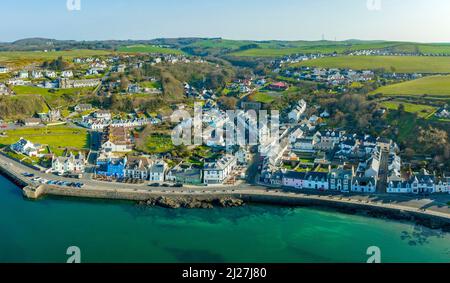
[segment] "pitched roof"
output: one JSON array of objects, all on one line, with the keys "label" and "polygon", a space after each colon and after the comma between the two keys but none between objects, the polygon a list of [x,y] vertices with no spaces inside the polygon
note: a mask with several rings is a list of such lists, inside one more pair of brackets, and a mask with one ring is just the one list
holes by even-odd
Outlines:
[{"label": "pitched roof", "polygon": [[328,173],[322,172],[301,172],[291,171],[287,171],[287,172],[283,174],[283,178],[293,179],[302,180],[314,180],[318,181],[323,180],[323,181],[328,179]]}]

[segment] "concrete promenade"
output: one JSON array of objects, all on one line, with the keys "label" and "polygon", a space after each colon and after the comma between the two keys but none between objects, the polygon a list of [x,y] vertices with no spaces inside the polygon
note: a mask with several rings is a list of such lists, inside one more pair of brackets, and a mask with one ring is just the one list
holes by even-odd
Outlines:
[{"label": "concrete promenade", "polygon": [[263,203],[279,205],[298,206],[320,206],[342,208],[353,210],[380,211],[397,214],[406,213],[415,217],[433,217],[450,224],[450,208],[447,204],[450,200],[450,194],[433,195],[426,198],[411,195],[374,194],[376,195],[334,193],[330,192],[300,191],[296,190],[288,191],[277,189],[271,189],[258,185],[242,184],[234,186],[194,187],[189,186],[180,188],[150,187],[146,184],[128,184],[104,182],[93,180],[80,180],[86,185],[82,188],[74,188],[35,184],[28,178],[24,177],[22,173],[32,173],[37,177],[53,180],[72,182],[76,180],[43,173],[28,167],[4,156],[0,155],[0,172],[16,182],[23,190],[25,196],[36,199],[48,195],[72,197],[140,201],[160,196],[171,197],[191,197],[197,199],[205,199],[222,196],[239,198],[247,202]]}]

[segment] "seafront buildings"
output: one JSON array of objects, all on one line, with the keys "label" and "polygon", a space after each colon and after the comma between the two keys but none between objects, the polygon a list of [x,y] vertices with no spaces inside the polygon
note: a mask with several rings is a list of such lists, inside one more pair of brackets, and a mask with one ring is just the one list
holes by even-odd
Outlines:
[{"label": "seafront buildings", "polygon": [[204,184],[221,184],[232,174],[233,170],[237,165],[237,158],[232,155],[224,155],[219,159],[215,161],[206,163],[203,168],[203,179]]},{"label": "seafront buildings", "polygon": [[29,157],[38,157],[38,156],[42,150],[42,146],[37,144],[35,144],[23,138],[20,138],[19,141],[11,145],[10,148],[13,151],[19,154],[22,154]]},{"label": "seafront buildings", "polygon": [[68,155],[59,157],[55,156],[52,157],[52,165],[51,172],[58,175],[63,176],[78,176],[82,175],[85,171],[86,160],[84,155],[80,152],[77,154],[69,153]]},{"label": "seafront buildings", "polygon": [[[281,113],[280,137],[269,137],[260,139],[258,145],[250,146],[250,135],[245,136],[245,143],[229,145],[224,137],[212,138],[217,130],[231,124],[235,126],[244,126],[246,131],[260,135],[262,131],[256,123],[252,123],[248,110],[264,110],[263,103],[244,99],[239,103],[244,109],[234,120],[229,117],[218,99],[221,95],[214,90],[195,86],[183,81],[183,90],[186,98],[203,102],[201,121],[203,145],[211,155],[194,161],[188,158],[180,158],[169,152],[147,156],[137,148],[135,140],[141,129],[148,126],[167,127],[167,114],[146,112],[139,109],[126,113],[99,108],[107,108],[91,101],[77,101],[66,109],[55,107],[21,120],[26,127],[42,127],[51,123],[73,123],[100,137],[97,147],[83,153],[67,151],[60,157],[46,151],[46,145],[41,146],[23,138],[8,148],[14,153],[35,160],[47,158],[52,162],[47,171],[59,175],[79,175],[85,173],[87,167],[91,167],[95,177],[113,181],[127,179],[157,183],[171,182],[200,186],[225,186],[235,184],[251,168],[257,171],[254,183],[270,187],[309,190],[372,194],[382,193],[409,194],[448,193],[450,184],[449,177],[436,175],[429,172],[413,172],[405,167],[400,156],[400,151],[395,141],[355,131],[351,128],[329,128],[327,123],[331,110],[314,104],[305,96],[296,97]],[[0,83],[0,95],[13,95],[14,86],[21,85],[63,90],[81,88],[100,89],[99,95],[110,96],[111,92],[118,95],[156,95],[161,93],[161,88],[142,85],[134,81],[119,91],[120,80],[109,81],[104,79],[108,72],[126,74],[131,69],[142,69],[146,59],[140,59],[131,63],[118,57],[100,58],[74,58],[72,69],[57,71],[36,67],[15,71],[4,84]],[[301,68],[284,70],[280,74],[288,78],[322,82],[329,86],[343,86],[353,83],[362,83],[374,79],[374,71],[357,71],[346,69]],[[229,89],[243,95],[258,91],[282,92],[292,88],[292,83],[276,81],[267,76],[256,76],[250,78],[234,80],[227,85]],[[160,55],[147,61],[154,65],[165,63],[174,64],[181,62],[188,63],[191,59],[183,55]],[[320,58],[320,55],[298,56],[274,62],[278,64]],[[448,106],[444,106],[435,113],[436,118],[448,117]],[[171,105],[172,110],[185,110],[190,107],[185,102]],[[145,78],[153,84],[158,85],[157,78]],[[190,125],[193,120],[184,120],[184,125]],[[9,70],[0,68],[0,72],[9,72]],[[418,73],[410,77],[420,77]],[[78,68],[84,64],[82,71]]]}]

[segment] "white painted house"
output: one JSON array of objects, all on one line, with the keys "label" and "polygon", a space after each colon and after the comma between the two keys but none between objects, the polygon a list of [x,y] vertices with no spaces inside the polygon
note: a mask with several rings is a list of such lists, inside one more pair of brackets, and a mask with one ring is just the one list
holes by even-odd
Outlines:
[{"label": "white painted house", "polygon": [[53,79],[57,77],[57,75],[55,71],[50,71],[48,70],[44,72],[44,75],[49,78],[52,78]]},{"label": "white painted house", "polygon": [[73,72],[69,70],[70,71],[64,71],[61,73],[61,77],[66,78],[72,78],[73,76]]},{"label": "white painted house", "polygon": [[124,170],[124,176],[127,178],[135,179],[140,180],[148,180],[148,174],[151,163],[149,159],[145,157],[129,157]]},{"label": "white painted house", "polygon": [[127,142],[114,142],[109,140],[104,143],[103,143],[101,147],[102,149],[103,150],[108,153],[110,152],[123,153],[128,153],[132,151],[133,149],[133,145]]},{"label": "white painted house", "polygon": [[304,100],[300,100],[296,106],[294,108],[288,115],[289,120],[296,122],[298,122],[303,114],[305,113],[307,106],[306,102]]},{"label": "white painted house", "polygon": [[34,79],[36,79],[43,78],[43,74],[42,71],[37,70],[33,70],[31,73],[31,77]]},{"label": "white painted house", "polygon": [[112,119],[112,115],[111,115],[110,111],[104,110],[100,110],[98,111],[93,114],[94,118],[101,119],[110,120]]},{"label": "white painted house", "polygon": [[29,74],[28,71],[24,70],[23,71],[19,71],[18,76],[18,78],[22,79],[26,79],[29,78]]},{"label": "white painted house", "polygon": [[368,193],[375,193],[377,184],[376,179],[372,177],[355,177],[352,182],[351,192]]},{"label": "white painted house", "polygon": [[150,167],[149,172],[149,180],[151,181],[160,182],[164,182],[165,180],[165,176],[168,170],[168,166],[167,163],[162,160],[157,160],[159,161],[154,162],[152,166]]},{"label": "white painted house", "polygon": [[84,173],[86,161],[84,156],[81,152],[76,155],[71,153],[67,156],[59,157],[53,156],[52,161],[52,173],[54,173],[62,176],[68,174],[72,175],[76,174],[80,174]]},{"label": "white painted house", "polygon": [[303,172],[289,171],[284,173],[282,179],[282,185],[286,187],[301,189],[327,190],[329,189],[328,173],[320,172]]},{"label": "white painted house", "polygon": [[30,157],[38,157],[39,153],[42,147],[22,138],[20,138],[20,140],[14,144],[13,143],[10,147],[11,150],[16,152],[17,153],[23,154]]},{"label": "white painted house", "polygon": [[4,66],[0,66],[0,74],[4,74],[9,72],[9,68]]},{"label": "white painted house", "polygon": [[203,170],[203,174],[204,178],[203,183],[206,184],[222,184],[230,175],[237,164],[237,160],[235,156],[229,155],[225,155],[218,160],[214,162],[205,163]]}]

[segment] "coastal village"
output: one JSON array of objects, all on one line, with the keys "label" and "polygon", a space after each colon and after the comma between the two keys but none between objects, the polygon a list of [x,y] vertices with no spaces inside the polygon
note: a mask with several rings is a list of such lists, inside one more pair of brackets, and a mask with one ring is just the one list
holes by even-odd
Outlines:
[{"label": "coastal village", "polygon": [[[22,263],[35,276],[49,266],[61,264],[67,268],[98,264],[93,269],[104,278],[144,275],[150,281],[256,281],[282,282],[306,276],[360,279],[373,273],[388,278],[378,269],[398,262],[404,267],[444,267],[425,276],[445,274],[445,263],[450,263],[450,36],[450,0],[416,1],[383,0],[313,1],[300,0],[194,1],[17,0],[1,2],[3,23],[0,35],[0,260],[12,274]],[[359,263],[370,271],[343,268],[344,263]],[[68,276],[91,278],[78,271]],[[417,277],[418,270],[405,274]]]},{"label": "coastal village", "polygon": [[[53,152],[48,145],[41,145],[21,137],[3,149],[2,154],[20,162],[33,161],[29,166],[49,175],[47,179],[35,178],[36,183],[59,184],[81,188],[84,180],[121,183],[179,187],[188,186],[238,187],[242,184],[249,183],[271,188],[370,194],[414,194],[423,195],[443,193],[450,193],[450,176],[435,174],[424,169],[417,172],[411,171],[403,165],[399,147],[395,141],[361,132],[349,132],[343,129],[329,127],[327,122],[332,114],[318,105],[310,105],[303,99],[292,103],[280,115],[280,136],[261,139],[258,145],[227,144],[224,136],[213,139],[212,134],[218,129],[225,129],[230,123],[237,127],[244,126],[247,131],[260,134],[261,129],[255,128],[248,111],[262,110],[262,103],[247,98],[256,92],[281,92],[290,90],[289,82],[261,76],[235,80],[227,85],[226,92],[239,95],[241,112],[235,119],[229,117],[223,104],[217,100],[220,95],[216,90],[196,87],[184,81],[184,94],[186,98],[201,102],[202,110],[201,122],[204,134],[202,145],[186,147],[188,151],[204,151],[201,155],[185,157],[174,156],[168,152],[150,153],[141,151],[137,145],[144,128],[174,130],[178,126],[171,122],[169,114],[145,112],[138,108],[128,113],[100,108],[89,103],[78,103],[65,108],[48,106],[48,111],[17,121],[3,122],[1,137],[8,137],[7,130],[28,128],[35,129],[46,129],[50,126],[65,125],[75,130],[82,129],[89,132],[89,147],[77,150],[69,149]],[[110,78],[114,74],[121,74],[144,68],[144,64],[212,64],[197,57],[158,54],[146,58],[129,56],[114,56],[73,58],[73,70],[53,71],[48,69],[32,67],[15,71],[0,66],[0,72],[11,76],[0,85],[0,95],[13,97],[21,87],[33,87],[55,91],[67,89],[89,89],[99,96],[109,97],[113,92],[125,96],[134,94],[154,96],[162,93],[161,83],[154,77],[147,77],[145,83]],[[331,89],[345,92],[347,87],[373,80],[376,74],[369,70],[355,71],[348,69],[332,69],[301,67],[282,71],[284,77],[307,81],[324,83]],[[284,64],[323,58],[323,55],[289,57],[277,62],[272,62],[276,74]],[[192,111],[192,107],[184,103],[170,105],[171,110]],[[74,183],[52,181],[52,175],[74,178]],[[445,107],[436,112],[437,117],[450,117]],[[413,74],[409,79],[418,79],[422,74]],[[249,135],[245,135],[245,144],[250,144]],[[182,122],[189,125],[193,122],[191,118]],[[173,142],[165,136],[164,143]]]}]

